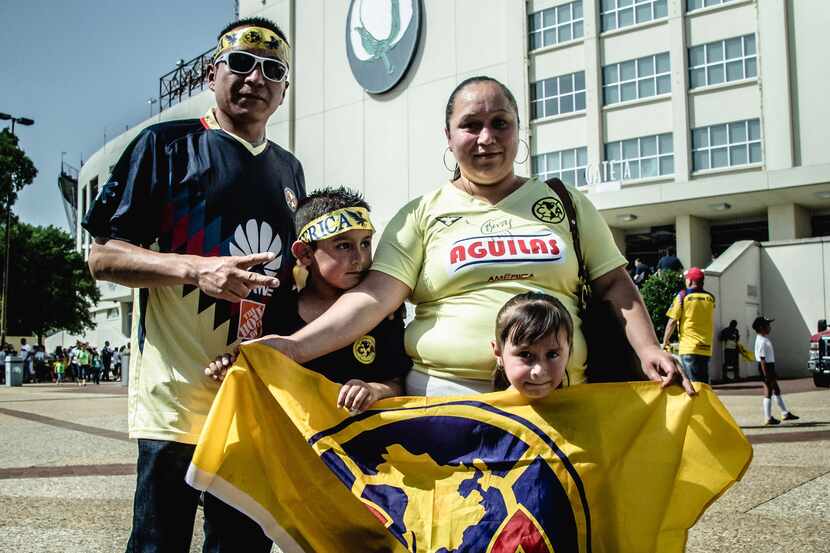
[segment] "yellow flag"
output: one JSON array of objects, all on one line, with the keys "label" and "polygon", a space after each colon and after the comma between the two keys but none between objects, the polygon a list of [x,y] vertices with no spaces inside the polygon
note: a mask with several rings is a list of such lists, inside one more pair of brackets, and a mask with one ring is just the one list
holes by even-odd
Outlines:
[{"label": "yellow flag", "polygon": [[743,344],[739,342],[738,347],[739,354],[748,362],[756,362],[756,360],[753,352],[747,349]]},{"label": "yellow flag", "polygon": [[709,387],[701,384],[694,399],[675,386],[665,390],[650,382],[581,385],[553,392],[548,398],[530,403],[512,391],[464,397],[386,399],[355,417],[335,406],[339,386],[304,368],[264,345],[246,346],[218,392],[186,477],[191,485],[211,493],[254,518],[285,552],[355,552],[584,553],[683,552],[688,530],[712,502],[745,473],[753,453],[745,436]]}]

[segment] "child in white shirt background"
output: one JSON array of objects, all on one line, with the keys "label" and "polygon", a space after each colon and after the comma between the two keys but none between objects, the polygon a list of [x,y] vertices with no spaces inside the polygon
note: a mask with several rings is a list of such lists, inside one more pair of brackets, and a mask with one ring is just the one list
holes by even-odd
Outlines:
[{"label": "child in white shirt background", "polygon": [[763,317],[757,317],[753,322],[752,327],[757,334],[754,349],[755,357],[758,362],[759,371],[763,379],[765,396],[763,400],[763,408],[766,425],[778,425],[781,421],[773,417],[771,413],[771,403],[773,398],[781,411],[782,420],[786,421],[797,420],[801,418],[788,411],[782,397],[777,381],[777,376],[775,370],[775,358],[773,345],[768,336],[771,332],[771,324],[774,319],[767,319]]}]

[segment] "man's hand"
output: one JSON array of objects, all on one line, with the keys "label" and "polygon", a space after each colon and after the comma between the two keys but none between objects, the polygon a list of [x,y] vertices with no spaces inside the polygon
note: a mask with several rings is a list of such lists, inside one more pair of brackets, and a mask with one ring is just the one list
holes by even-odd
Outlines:
[{"label": "man's hand", "polygon": [[229,369],[233,364],[238,356],[239,351],[238,348],[232,353],[227,353],[220,355],[213,361],[209,365],[204,371],[205,375],[210,377],[219,382],[223,381]]},{"label": "man's hand", "polygon": [[347,409],[353,414],[359,413],[364,411],[374,403],[380,399],[380,393],[376,390],[370,384],[358,379],[353,379],[348,381],[341,387],[337,402],[337,406]]},{"label": "man's hand", "polygon": [[244,256],[201,257],[194,263],[195,267],[194,283],[201,291],[210,296],[232,302],[238,302],[247,297],[251,290],[260,287],[276,288],[280,284],[279,279],[248,271],[251,267],[271,262],[276,257],[272,251]]},{"label": "man's hand", "polygon": [[648,349],[645,354],[640,356],[643,371],[650,380],[662,382],[662,388],[675,383],[680,383],[688,395],[692,396],[697,393],[683,371],[679,368],[675,359],[670,353],[663,351],[656,346]]}]

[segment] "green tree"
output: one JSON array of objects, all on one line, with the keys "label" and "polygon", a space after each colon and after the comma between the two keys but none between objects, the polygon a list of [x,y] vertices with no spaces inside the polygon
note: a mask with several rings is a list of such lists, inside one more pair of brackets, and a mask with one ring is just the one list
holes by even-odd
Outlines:
[{"label": "green tree", "polygon": [[666,313],[674,298],[684,285],[683,275],[679,272],[671,271],[662,271],[650,276],[641,287],[640,291],[656,331],[658,338],[662,339],[668,320]]},{"label": "green tree", "polygon": [[[32,162],[19,146],[18,138],[8,129],[3,129],[0,133],[0,213],[2,213],[3,231],[2,249],[4,258],[10,245],[5,236],[10,236],[9,229],[12,224],[11,208],[16,202],[18,192],[33,181],[37,174],[37,170]],[[5,291],[2,287],[3,277],[8,278],[5,265],[0,264],[0,296],[4,295]],[[4,321],[0,321],[0,343],[5,342],[8,324],[3,325]],[[7,312],[6,297],[0,297],[0,313],[4,310]],[[9,321],[7,316],[5,322]]]},{"label": "green tree", "polygon": [[[40,343],[43,337],[57,331],[64,330],[78,335],[95,326],[90,310],[100,298],[100,293],[83,257],[74,248],[74,241],[68,233],[54,226],[40,227],[16,221],[11,227],[11,251],[7,315],[10,334],[27,335],[37,335]],[[6,261],[0,257],[0,263]]]},{"label": "green tree", "polygon": [[6,208],[14,205],[17,199],[18,192],[33,181],[37,174],[37,170],[32,162],[18,145],[18,138],[7,129],[3,129],[0,133],[0,207],[4,216]]}]

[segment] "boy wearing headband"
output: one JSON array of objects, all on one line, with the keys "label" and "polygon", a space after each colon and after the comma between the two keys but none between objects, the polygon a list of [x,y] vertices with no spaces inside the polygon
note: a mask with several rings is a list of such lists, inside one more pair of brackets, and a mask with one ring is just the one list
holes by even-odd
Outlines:
[{"label": "boy wearing headband", "polygon": [[[321,315],[346,291],[361,282],[372,263],[372,238],[374,231],[369,215],[369,206],[359,194],[342,187],[317,190],[300,203],[295,219],[299,234],[291,249],[297,261],[294,273],[299,292],[291,298],[296,308],[265,316],[264,333],[290,335]],[[379,399],[400,395],[402,378],[411,366],[411,359],[405,354],[403,338],[404,332],[403,307],[351,345],[306,363],[306,367],[322,374],[330,380],[342,384],[337,405],[353,412],[363,412]],[[206,372],[221,381],[226,369],[232,365],[235,356],[225,355],[217,359]]]},{"label": "boy wearing headband", "polygon": [[[294,156],[265,137],[268,120],[284,100],[291,54],[286,36],[275,23],[260,17],[233,22],[219,33],[217,47],[207,77],[217,105],[201,118],[164,122],[146,127],[125,150],[82,224],[95,239],[88,260],[94,277],[138,289],[135,307],[129,391],[129,436],[138,439],[137,479],[132,530],[127,550],[131,552],[188,552],[200,493],[185,483],[186,472],[218,386],[201,370],[212,359],[241,340],[258,337],[265,314],[284,311],[291,280],[290,246],[296,238],[293,217],[298,201],[305,196],[303,169]],[[205,551],[269,552],[272,544],[256,523],[211,495],[204,494]]]}]

